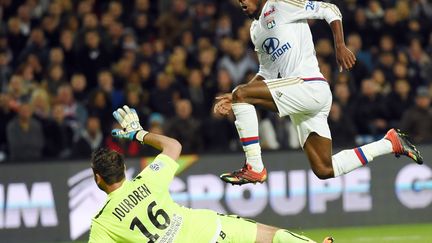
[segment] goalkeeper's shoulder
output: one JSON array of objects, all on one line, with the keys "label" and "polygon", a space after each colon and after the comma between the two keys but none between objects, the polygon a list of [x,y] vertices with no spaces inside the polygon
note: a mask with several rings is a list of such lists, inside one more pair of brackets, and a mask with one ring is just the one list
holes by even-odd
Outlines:
[{"label": "goalkeeper's shoulder", "polygon": [[[146,144],[147,144],[161,151],[161,154],[165,155],[176,161],[180,155],[181,154],[182,146],[179,141],[173,138],[162,135],[151,133],[146,133],[143,138],[144,139],[139,142]],[[138,141],[139,141],[138,134],[136,135]]]}]

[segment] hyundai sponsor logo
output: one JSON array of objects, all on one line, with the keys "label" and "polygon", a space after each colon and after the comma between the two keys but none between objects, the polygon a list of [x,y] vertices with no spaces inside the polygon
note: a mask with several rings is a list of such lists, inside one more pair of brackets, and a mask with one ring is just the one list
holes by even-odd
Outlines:
[{"label": "hyundai sponsor logo", "polygon": [[281,56],[287,51],[291,48],[291,46],[288,42],[283,45],[279,47],[280,42],[279,39],[272,37],[270,37],[265,40],[262,45],[262,49],[268,54],[271,55],[271,59],[273,62],[279,58]]}]

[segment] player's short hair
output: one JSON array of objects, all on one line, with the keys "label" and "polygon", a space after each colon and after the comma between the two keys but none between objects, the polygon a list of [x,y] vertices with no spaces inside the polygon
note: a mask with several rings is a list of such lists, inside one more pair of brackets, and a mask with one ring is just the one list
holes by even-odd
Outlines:
[{"label": "player's short hair", "polygon": [[125,168],[124,159],[122,155],[115,151],[104,148],[100,148],[93,152],[91,163],[91,166],[95,174],[99,174],[108,185],[111,185],[115,183],[119,182],[125,178]]}]

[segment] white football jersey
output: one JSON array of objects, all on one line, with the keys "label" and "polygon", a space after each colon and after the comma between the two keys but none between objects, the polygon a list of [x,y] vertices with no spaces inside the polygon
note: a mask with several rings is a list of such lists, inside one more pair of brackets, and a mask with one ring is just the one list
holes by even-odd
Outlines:
[{"label": "white football jersey", "polygon": [[297,77],[306,79],[313,78],[324,79],[319,69],[314,47],[312,35],[306,19],[324,19],[329,23],[335,20],[341,20],[342,16],[338,8],[333,4],[321,2],[300,0],[268,0],[263,8],[258,20],[254,20],[250,29],[252,41],[259,58],[260,66],[258,74],[266,79]]}]

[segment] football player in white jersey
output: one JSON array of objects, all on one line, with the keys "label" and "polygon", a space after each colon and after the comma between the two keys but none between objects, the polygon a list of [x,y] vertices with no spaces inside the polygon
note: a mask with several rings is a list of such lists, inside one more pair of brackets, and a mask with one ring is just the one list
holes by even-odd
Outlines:
[{"label": "football player in white jersey", "polygon": [[334,4],[322,2],[301,0],[239,0],[240,7],[253,21],[250,32],[260,64],[259,71],[254,78],[247,83],[236,87],[233,92],[217,97],[218,101],[215,106],[214,111],[220,114],[227,114],[232,111],[236,118],[235,124],[246,155],[246,160],[242,169],[229,173],[222,174],[221,179],[231,184],[260,183],[266,180],[267,174],[262,161],[258,132],[258,121],[255,109],[255,104],[277,113],[281,116],[289,116],[296,127],[301,145],[309,160],[313,172],[321,179],[327,179],[345,174],[372,161],[377,156],[392,153],[398,156],[405,155],[422,165],[423,159],[419,152],[408,140],[406,135],[395,129],[390,129],[383,139],[357,148],[344,150],[332,156],[332,148],[331,135],[327,121],[332,101],[332,95],[329,85],[319,70],[311,32],[306,19],[325,19],[330,26],[333,34],[336,58],[340,71],[352,68],[356,60],[355,56],[345,45],[340,11]]}]

